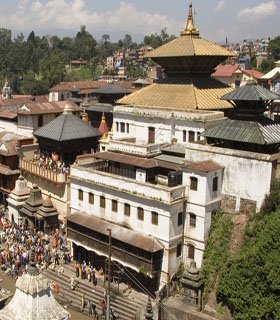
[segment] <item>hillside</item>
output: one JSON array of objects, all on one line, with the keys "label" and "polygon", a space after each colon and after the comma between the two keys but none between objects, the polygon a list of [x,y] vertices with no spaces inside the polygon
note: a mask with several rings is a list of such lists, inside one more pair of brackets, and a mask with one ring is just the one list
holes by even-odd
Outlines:
[{"label": "hillside", "polygon": [[[280,289],[280,237],[279,233],[280,227],[280,183],[274,183],[271,194],[266,199],[264,205],[260,213],[256,214],[246,223],[246,217],[240,218],[242,223],[235,223],[237,218],[220,212],[215,215],[213,224],[205,253],[204,265],[202,271],[205,281],[205,299],[212,307],[217,301],[216,310],[222,313],[229,309],[231,314],[234,319],[250,320],[253,319],[280,319],[280,303],[279,299]],[[236,236],[233,236],[236,232],[240,239],[236,242]],[[244,236],[241,237],[243,233],[242,228],[244,229]],[[240,229],[239,233],[236,231]]]}]

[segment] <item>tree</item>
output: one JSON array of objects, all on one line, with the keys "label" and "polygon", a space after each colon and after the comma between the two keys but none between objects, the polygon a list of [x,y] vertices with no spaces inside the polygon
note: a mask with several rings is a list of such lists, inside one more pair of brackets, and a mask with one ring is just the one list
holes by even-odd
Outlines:
[{"label": "tree", "polygon": [[109,42],[110,40],[110,36],[111,35],[106,34],[102,35],[102,42],[105,43]]},{"label": "tree", "polygon": [[267,50],[270,56],[275,60],[279,60],[280,58],[280,36],[278,36],[269,42]]},{"label": "tree", "polygon": [[78,59],[80,58],[85,60],[89,60],[93,57],[94,57],[96,50],[96,41],[89,32],[86,31],[86,26],[82,25],[80,30],[77,34],[74,40],[74,45],[76,53],[76,57],[74,57]]},{"label": "tree", "polygon": [[132,43],[132,39],[131,35],[127,34],[124,36],[123,42],[124,50],[126,50],[130,47]]}]

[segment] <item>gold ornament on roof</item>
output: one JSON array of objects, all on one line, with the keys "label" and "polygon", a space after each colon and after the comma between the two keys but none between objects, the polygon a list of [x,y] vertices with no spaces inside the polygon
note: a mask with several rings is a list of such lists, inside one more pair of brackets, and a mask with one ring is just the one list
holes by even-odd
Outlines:
[{"label": "gold ornament on roof", "polygon": [[194,26],[193,15],[192,4],[192,0],[189,0],[189,11],[186,28],[182,30],[181,31],[181,36],[189,35],[198,36],[199,36],[199,29]]}]

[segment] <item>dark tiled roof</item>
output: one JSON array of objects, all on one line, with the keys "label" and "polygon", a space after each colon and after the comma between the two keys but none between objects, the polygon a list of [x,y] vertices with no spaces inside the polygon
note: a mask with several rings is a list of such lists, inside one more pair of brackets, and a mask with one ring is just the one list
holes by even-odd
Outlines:
[{"label": "dark tiled roof", "polygon": [[276,94],[265,88],[259,85],[253,84],[249,84],[238,88],[226,94],[221,97],[221,100],[244,101],[267,101],[279,99],[279,98]]},{"label": "dark tiled roof", "polygon": [[218,125],[212,128],[206,129],[203,135],[209,138],[221,139],[225,140],[234,141],[239,141],[245,143],[251,143],[263,145],[266,144],[275,144],[280,142],[280,125],[275,123],[271,120],[265,117],[260,116],[255,118],[252,117],[252,121],[236,120],[227,120],[222,122]]},{"label": "dark tiled roof", "polygon": [[90,126],[79,118],[71,113],[64,114],[64,113],[59,116],[44,126],[34,132],[34,136],[37,137],[44,138],[57,141],[65,141],[90,138],[101,136],[101,133],[96,129]]},{"label": "dark tiled roof", "polygon": [[183,167],[190,170],[204,172],[208,172],[215,171],[225,168],[213,161],[209,160],[207,161],[203,161],[190,163],[188,161]]}]

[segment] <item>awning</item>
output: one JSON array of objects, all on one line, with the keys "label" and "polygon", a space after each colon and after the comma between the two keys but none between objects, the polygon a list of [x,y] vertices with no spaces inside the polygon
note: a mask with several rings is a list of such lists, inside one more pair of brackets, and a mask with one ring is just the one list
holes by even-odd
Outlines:
[{"label": "awning", "polygon": [[81,212],[77,212],[66,217],[67,221],[77,224],[94,231],[108,236],[108,229],[111,229],[111,233],[112,237],[118,240],[149,252],[153,253],[164,249],[163,245],[155,238],[123,227],[100,219]]}]

